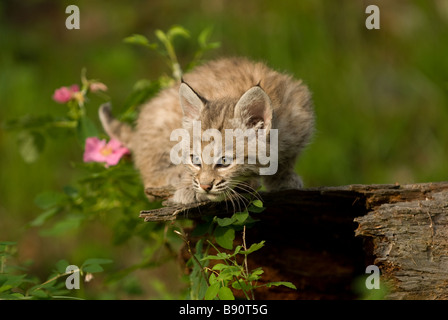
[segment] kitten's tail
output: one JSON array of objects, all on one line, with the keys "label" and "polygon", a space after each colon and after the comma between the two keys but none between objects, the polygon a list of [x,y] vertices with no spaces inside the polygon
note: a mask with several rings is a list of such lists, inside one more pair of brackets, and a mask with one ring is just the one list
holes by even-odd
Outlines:
[{"label": "kitten's tail", "polygon": [[133,130],[131,126],[125,123],[121,122],[114,117],[111,112],[111,107],[110,103],[106,103],[101,105],[99,109],[99,117],[103,127],[106,132],[109,136],[111,138],[117,139],[119,141],[126,147],[130,148],[130,146],[133,134]]}]

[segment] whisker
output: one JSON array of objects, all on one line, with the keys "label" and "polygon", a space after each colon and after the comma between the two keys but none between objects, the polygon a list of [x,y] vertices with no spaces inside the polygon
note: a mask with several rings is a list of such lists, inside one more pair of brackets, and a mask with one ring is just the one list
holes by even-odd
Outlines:
[{"label": "whisker", "polygon": [[228,196],[226,192],[226,190],[223,191],[224,195],[224,200],[226,204],[226,211],[229,211],[227,197],[228,199]]},{"label": "whisker", "polygon": [[[235,203],[234,203],[232,195],[229,191],[229,189],[225,189],[227,190],[224,190],[224,192],[226,199],[230,200],[231,204],[232,202],[233,209],[233,213],[237,212],[236,211]],[[226,202],[227,204],[227,201]]]},{"label": "whisker", "polygon": [[[242,212],[240,204],[241,200],[242,201],[245,208],[247,208],[248,203],[249,203],[247,199],[246,199],[235,190],[231,188],[228,188],[229,192],[231,192],[232,197],[236,200],[238,205],[239,211],[240,212]],[[245,203],[247,200],[247,204]]]},{"label": "whisker", "polygon": [[[257,199],[261,201],[261,197],[257,190],[250,185],[246,183],[242,183],[237,186],[251,194],[253,196]],[[244,187],[246,188],[243,188]]]},{"label": "whisker", "polygon": [[254,189],[251,185],[243,181],[233,180],[231,180],[231,182],[234,188],[238,188],[246,192],[250,195],[261,201],[262,201],[261,197],[258,192],[258,191]]}]

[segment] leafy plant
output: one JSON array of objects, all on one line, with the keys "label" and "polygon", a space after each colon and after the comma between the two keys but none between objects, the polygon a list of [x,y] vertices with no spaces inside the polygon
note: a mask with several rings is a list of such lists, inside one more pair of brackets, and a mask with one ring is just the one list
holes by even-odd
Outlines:
[{"label": "leafy plant", "polygon": [[[17,132],[18,149],[24,160],[29,163],[35,162],[44,151],[48,141],[58,137],[73,138],[77,141],[79,153],[84,162],[74,161],[71,166],[79,173],[78,178],[58,191],[45,191],[37,195],[34,202],[42,211],[27,226],[40,229],[40,235],[58,237],[73,231],[79,231],[95,219],[101,220],[102,224],[111,228],[115,245],[126,243],[132,238],[137,237],[147,243],[140,262],[131,265],[109,277],[109,283],[123,278],[136,269],[160,265],[168,258],[175,256],[176,242],[166,236],[167,232],[165,225],[161,224],[142,223],[136,214],[143,208],[148,209],[160,207],[160,203],[148,203],[139,175],[126,153],[120,148],[119,162],[107,160],[107,156],[116,151],[117,142],[102,140],[107,137],[96,126],[97,120],[89,118],[87,110],[93,93],[105,101],[111,100],[107,93],[108,87],[98,80],[88,79],[86,69],[82,69],[80,84],[74,84],[56,89],[52,98],[56,102],[65,106],[65,115],[27,115],[19,119],[8,120],[2,124],[5,129]],[[124,111],[118,116],[122,121],[133,122],[137,116],[137,107],[161,90],[179,80],[183,72],[175,51],[175,39],[180,38],[191,39],[190,32],[179,26],[175,26],[166,31],[156,30],[154,43],[142,35],[134,35],[125,39],[125,42],[142,46],[159,52],[166,61],[172,72],[172,77],[163,76],[153,80],[144,79],[136,82],[133,91],[120,109]],[[19,298],[26,297],[34,293],[49,298],[58,294],[51,290],[58,288],[56,280],[67,275],[62,269],[63,262],[59,262],[54,276],[42,284],[34,283],[34,289],[24,285],[30,281],[29,277],[8,275],[11,268],[6,269],[2,267],[3,291],[10,298]],[[206,51],[218,47],[219,43],[208,43],[211,29],[205,29],[197,38],[197,49],[192,62],[185,68],[187,69],[198,63]],[[96,260],[87,260],[80,269],[81,273],[87,274],[101,269],[101,264]],[[165,251],[167,258],[161,258],[160,251]]]},{"label": "leafy plant", "polygon": [[[285,286],[292,289],[296,289],[295,285],[287,281],[277,282],[271,282],[263,284],[257,284],[264,272],[261,267],[249,271],[247,262],[250,254],[263,248],[265,241],[253,244],[248,248],[246,244],[246,228],[257,221],[250,216],[250,212],[261,212],[265,209],[261,201],[257,199],[250,202],[243,212],[236,212],[230,217],[222,218],[214,217],[202,226],[198,226],[194,235],[203,232],[210,234],[216,245],[209,239],[201,238],[196,245],[194,254],[191,249],[189,241],[184,233],[175,230],[182,238],[186,244],[189,252],[192,256],[192,271],[190,275],[190,298],[210,300],[214,299],[227,300],[235,299],[231,288],[241,291],[247,300],[255,299],[254,290],[262,287]],[[242,244],[234,247],[235,232],[242,232]],[[215,250],[216,254],[209,254],[211,247]],[[215,263],[209,267],[211,261]]]},{"label": "leafy plant", "polygon": [[[177,57],[174,46],[174,40],[179,37],[184,38],[190,38],[190,32],[181,26],[173,26],[166,32],[156,29],[155,34],[160,43],[151,42],[143,35],[139,34],[135,34],[124,39],[125,42],[149,48],[150,49],[158,51],[165,59],[172,72],[172,76],[175,80],[180,81],[182,77],[183,72]],[[197,38],[198,48],[192,60],[186,68],[187,71],[199,63],[205,53],[210,50],[218,48],[221,44],[218,42],[208,42],[213,28],[208,27],[202,31]]]},{"label": "leafy plant", "polygon": [[[104,136],[86,113],[91,94],[99,95],[103,100],[108,101],[107,86],[98,80],[88,79],[84,68],[81,73],[81,83],[55,89],[53,100],[66,106],[66,115],[27,116],[4,123],[5,128],[18,131],[17,139],[20,152],[26,162],[35,162],[44,150],[48,139],[60,136],[74,136],[80,147],[84,149],[83,162],[76,161],[71,164],[80,174],[79,178],[59,191],[46,191],[36,196],[34,203],[43,211],[29,223],[29,227],[40,227],[42,236],[60,236],[74,230],[78,230],[96,218],[113,229],[113,244],[122,244],[134,237],[139,237],[148,244],[141,262],[129,266],[109,278],[115,281],[140,268],[160,265],[165,260],[155,257],[156,251],[166,250],[171,257],[175,256],[174,240],[169,238],[166,225],[160,224],[143,223],[135,216],[139,210],[160,207],[160,203],[148,204],[140,178],[123,147],[116,141],[101,140]],[[192,256],[193,268],[190,278],[190,299],[234,299],[232,289],[241,290],[247,299],[254,299],[254,290],[260,287],[282,285],[295,289],[293,284],[286,282],[276,282],[259,285],[259,281],[263,273],[262,269],[248,270],[247,261],[249,255],[265,246],[263,241],[246,247],[245,230],[256,221],[250,217],[249,212],[259,212],[264,210],[261,200],[253,200],[243,212],[238,212],[227,218],[214,217],[203,227],[197,227],[196,233],[203,229],[211,235],[211,239],[198,241],[193,253],[185,236],[180,232]],[[137,107],[164,88],[181,79],[183,72],[175,50],[175,38],[191,39],[190,32],[179,26],[175,26],[166,31],[156,30],[154,43],[143,35],[135,34],[126,38],[125,42],[157,51],[165,60],[171,71],[171,77],[162,76],[154,80],[143,79],[137,82],[123,107],[124,111],[118,117],[123,121],[132,122],[137,118]],[[11,244],[4,241],[0,274],[0,298],[63,298],[67,292],[58,280],[69,275],[65,268],[69,264],[64,260],[59,261],[53,274],[43,283],[24,274],[14,275],[11,268],[5,269],[5,260],[8,256],[7,249]],[[197,37],[197,49],[191,61],[184,69],[188,70],[198,64],[206,52],[219,46],[219,42],[209,42],[212,29],[207,27]],[[98,259],[88,259],[82,265],[79,272],[87,278],[90,273],[103,271],[101,265],[111,261]],[[243,244],[234,247],[235,234],[242,231]],[[213,255],[208,253],[212,247],[217,252]],[[176,223],[182,229],[185,224]]]},{"label": "leafy plant", "polygon": [[102,272],[104,270],[102,265],[112,263],[112,260],[106,259],[88,259],[84,261],[80,268],[75,271],[75,269],[68,269],[69,263],[65,260],[61,260],[56,263],[55,268],[46,281],[42,282],[35,276],[31,276],[26,273],[27,268],[23,266],[8,265],[7,261],[13,257],[16,250],[15,242],[4,241],[0,243],[0,299],[80,299],[70,294],[70,290],[67,290],[66,282],[60,282],[75,272],[79,272],[80,277],[84,277],[84,282],[88,282],[92,280],[94,273]]}]

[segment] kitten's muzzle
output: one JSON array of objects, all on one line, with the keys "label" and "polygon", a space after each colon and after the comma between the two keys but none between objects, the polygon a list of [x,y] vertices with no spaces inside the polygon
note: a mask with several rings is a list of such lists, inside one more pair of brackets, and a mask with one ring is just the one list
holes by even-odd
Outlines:
[{"label": "kitten's muzzle", "polygon": [[208,192],[212,190],[213,186],[212,184],[200,184],[200,188],[207,192]]}]

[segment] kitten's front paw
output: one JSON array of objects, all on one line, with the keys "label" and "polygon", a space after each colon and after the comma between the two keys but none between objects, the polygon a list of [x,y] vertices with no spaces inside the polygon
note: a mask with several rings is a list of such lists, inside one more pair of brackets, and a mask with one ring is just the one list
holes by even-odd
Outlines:
[{"label": "kitten's front paw", "polygon": [[299,176],[295,174],[290,176],[289,177],[289,178],[284,186],[284,189],[298,189],[303,188],[303,182],[300,176]]},{"label": "kitten's front paw", "polygon": [[190,188],[182,188],[175,191],[174,195],[170,198],[168,202],[171,202],[177,204],[188,204],[192,203],[197,202],[195,192]]}]

